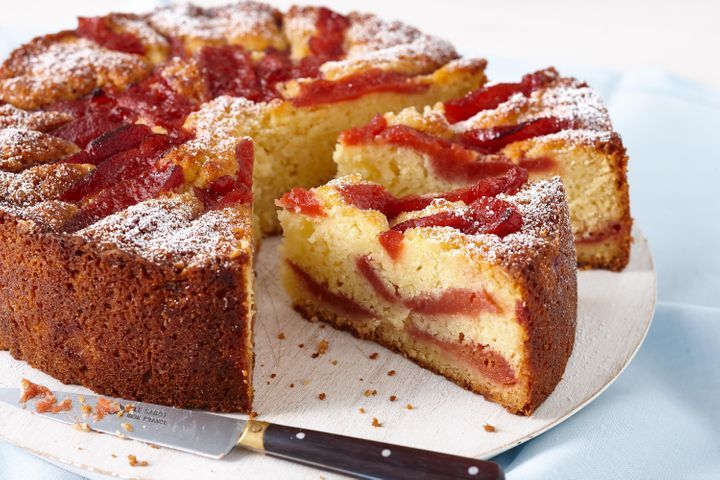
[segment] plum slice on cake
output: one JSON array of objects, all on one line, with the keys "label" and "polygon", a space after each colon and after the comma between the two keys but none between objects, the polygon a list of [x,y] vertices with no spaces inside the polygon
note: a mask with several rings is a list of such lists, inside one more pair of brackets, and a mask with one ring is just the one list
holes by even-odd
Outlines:
[{"label": "plum slice on cake", "polygon": [[362,180],[358,175],[344,176],[312,190],[293,189],[277,201],[284,238],[282,247],[284,283],[296,309],[308,319],[317,318],[399,352],[427,368],[519,414],[530,414],[546,399],[561,378],[574,343],[577,293],[574,247],[563,186],[558,176],[523,186],[528,173],[517,167],[497,177],[483,179],[471,186],[445,193],[396,198],[380,185]]},{"label": "plum slice on cake", "polygon": [[573,78],[561,77],[555,69],[550,68],[526,75],[517,83],[497,83],[482,87],[459,98],[439,103],[420,112],[410,107],[397,114],[378,116],[367,125],[342,133],[334,154],[339,174],[358,173],[368,180],[380,183],[395,195],[419,194],[456,188],[472,184],[479,179],[506,171],[514,165],[520,165],[529,171],[531,180],[561,176],[566,189],[579,266],[620,270],[628,263],[632,220],[630,216],[626,168],[627,159],[621,139],[614,131],[607,111],[600,98],[588,85]]}]

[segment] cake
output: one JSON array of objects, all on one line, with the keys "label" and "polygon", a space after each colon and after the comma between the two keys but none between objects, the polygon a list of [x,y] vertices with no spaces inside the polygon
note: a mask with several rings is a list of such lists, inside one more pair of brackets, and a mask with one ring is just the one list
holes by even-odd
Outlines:
[{"label": "cake", "polygon": [[613,129],[608,113],[599,96],[586,84],[575,79],[560,76],[555,69],[550,68],[525,75],[518,83],[500,83],[484,86],[459,98],[443,102],[421,110],[410,108],[396,114],[390,113],[375,118],[365,126],[344,132],[340,137],[334,154],[339,176],[357,172],[369,180],[382,184],[394,195],[421,194],[448,190],[472,184],[480,178],[498,174],[516,165],[527,168],[531,181],[561,175],[566,189],[579,266],[620,270],[626,266],[629,258],[632,219],[630,215],[627,179],[627,157],[620,137]]},{"label": "cake", "polygon": [[244,2],[219,7],[168,6],[146,14],[116,14],[79,19],[77,29],[39,37],[16,49],[0,67],[0,348],[67,383],[78,383],[106,395],[182,407],[249,412],[252,401],[253,335],[253,255],[258,236],[279,230],[273,200],[292,187],[314,186],[335,176],[332,152],[338,132],[368,122],[375,113],[434,103],[464,94],[484,84],[484,60],[462,60],[449,44],[398,22],[385,22],[372,15],[355,13],[344,16],[325,8],[295,7],[284,13],[262,3]]},{"label": "cake", "polygon": [[523,186],[528,172],[515,166],[499,176],[483,179],[468,187],[432,195],[395,197],[381,186],[354,175],[341,177],[313,190],[295,188],[278,200],[279,216],[283,231],[283,281],[295,308],[307,319],[318,319],[399,352],[415,362],[503,406],[512,413],[529,415],[547,398],[561,378],[574,343],[577,298],[576,257],[563,185],[558,176]]}]

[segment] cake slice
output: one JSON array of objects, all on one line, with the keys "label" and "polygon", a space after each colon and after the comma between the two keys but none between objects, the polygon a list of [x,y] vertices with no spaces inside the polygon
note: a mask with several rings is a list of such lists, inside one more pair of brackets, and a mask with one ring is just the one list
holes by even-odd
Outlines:
[{"label": "cake slice", "polygon": [[284,238],[282,247],[284,284],[295,307],[306,319],[320,319],[396,351],[517,414],[530,414],[546,399],[561,378],[574,343],[577,293],[575,255],[563,185],[558,177],[523,186],[527,173],[515,167],[499,177],[482,180],[470,187],[431,196],[394,197],[380,185],[362,180],[358,175],[342,177],[312,190],[294,189],[277,201]]},{"label": "cake slice", "polygon": [[627,158],[621,139],[613,130],[608,113],[598,95],[584,83],[572,78],[561,77],[553,68],[526,75],[518,83],[499,83],[480,88],[460,98],[440,103],[421,112],[411,108],[377,117],[366,126],[346,131],[341,135],[334,154],[339,176],[354,172],[385,186],[395,195],[419,194],[457,188],[472,184],[481,178],[498,174],[518,164],[529,171],[531,180],[561,176],[566,189],[579,266],[620,270],[628,263],[631,240],[631,225],[626,168]]}]

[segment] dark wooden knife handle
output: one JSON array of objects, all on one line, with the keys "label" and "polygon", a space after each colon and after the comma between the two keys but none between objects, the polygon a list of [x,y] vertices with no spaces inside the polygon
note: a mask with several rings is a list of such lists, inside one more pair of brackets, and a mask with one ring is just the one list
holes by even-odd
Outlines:
[{"label": "dark wooden knife handle", "polygon": [[322,469],[361,479],[448,479],[503,480],[504,475],[500,467],[494,462],[485,461],[356,438],[304,429],[273,424],[267,424],[264,430],[263,449],[267,454]]}]

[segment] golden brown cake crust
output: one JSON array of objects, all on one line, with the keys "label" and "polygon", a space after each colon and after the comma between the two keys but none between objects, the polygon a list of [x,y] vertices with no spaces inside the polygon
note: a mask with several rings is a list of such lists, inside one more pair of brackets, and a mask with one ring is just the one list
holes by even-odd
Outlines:
[{"label": "golden brown cake crust", "polygon": [[247,321],[248,289],[246,271],[252,265],[248,254],[231,259],[221,258],[180,270],[170,263],[157,263],[108,245],[102,246],[79,237],[40,231],[30,222],[22,220],[0,209],[0,347],[9,350],[11,354],[69,384],[82,384],[102,394],[190,408],[204,408],[220,411],[249,411],[252,400],[251,372],[252,362]]}]

